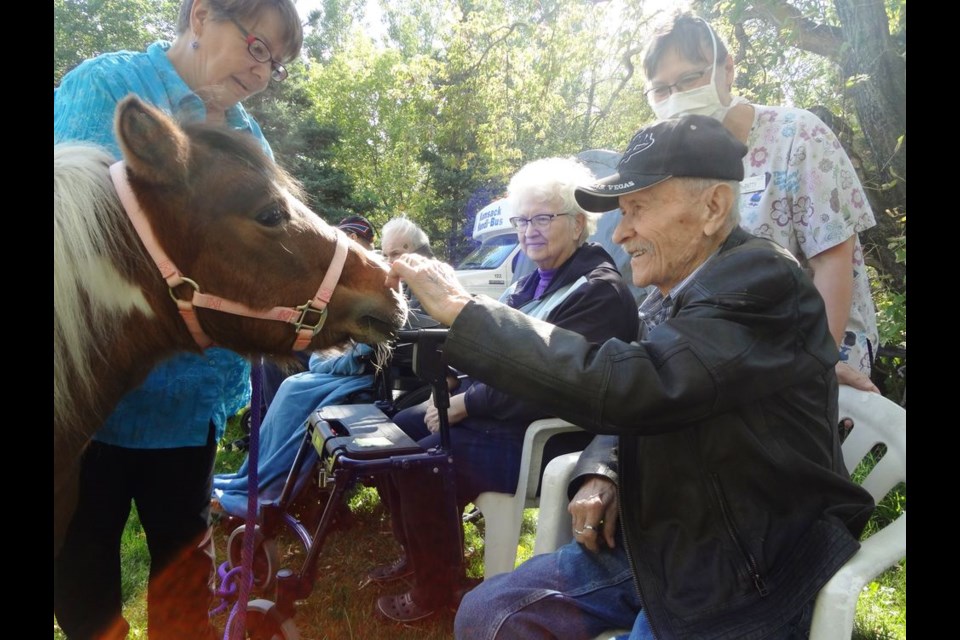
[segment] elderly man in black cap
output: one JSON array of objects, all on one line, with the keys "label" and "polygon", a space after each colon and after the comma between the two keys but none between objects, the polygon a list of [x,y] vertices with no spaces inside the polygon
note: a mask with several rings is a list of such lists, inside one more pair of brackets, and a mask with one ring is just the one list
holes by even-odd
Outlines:
[{"label": "elderly man in black cap", "polygon": [[590,344],[583,337],[537,321],[489,300],[470,298],[441,264],[410,257],[395,261],[391,272],[407,282],[433,317],[451,327],[443,352],[449,363],[490,384],[509,380],[510,390],[599,435],[581,457],[570,490],[575,540],[556,552],[533,557],[512,573],[496,576],[467,595],[456,615],[457,638],[591,638],[609,628],[631,628],[630,638],[806,638],[816,592],[858,548],[858,538],[874,506],[868,493],[848,479],[837,437],[837,348],[829,332],[822,299],[793,256],[772,242],[751,236],[738,227],[738,189],[746,147],[710,117],[694,115],[655,123],[635,134],[615,175],[576,190],[577,201],[588,211],[606,211],[619,204],[623,216],[613,236],[630,254],[635,285],[657,287],[642,305],[639,341]]}]

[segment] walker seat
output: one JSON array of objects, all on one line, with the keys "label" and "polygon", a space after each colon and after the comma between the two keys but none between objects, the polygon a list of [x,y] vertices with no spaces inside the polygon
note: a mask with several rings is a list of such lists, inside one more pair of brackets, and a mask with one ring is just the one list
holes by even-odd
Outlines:
[{"label": "walker seat", "polygon": [[386,456],[401,455],[423,452],[422,448],[408,436],[379,409],[373,405],[338,405],[326,406],[313,413],[309,419],[309,429],[312,434],[313,445],[320,457],[344,455],[359,460],[377,459]]}]

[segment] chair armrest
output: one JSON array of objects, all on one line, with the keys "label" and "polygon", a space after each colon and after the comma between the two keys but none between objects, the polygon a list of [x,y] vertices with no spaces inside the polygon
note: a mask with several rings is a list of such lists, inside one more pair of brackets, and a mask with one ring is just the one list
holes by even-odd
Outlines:
[{"label": "chair armrest", "polygon": [[543,476],[536,538],[534,544],[533,555],[551,552],[572,540],[572,519],[567,509],[568,503],[567,488],[581,452],[575,452],[558,456],[548,463]]}]

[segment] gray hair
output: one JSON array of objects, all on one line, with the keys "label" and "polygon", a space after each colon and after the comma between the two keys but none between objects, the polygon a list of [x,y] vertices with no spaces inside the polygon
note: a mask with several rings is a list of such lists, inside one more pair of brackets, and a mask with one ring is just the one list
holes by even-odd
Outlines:
[{"label": "gray hair", "polygon": [[507,198],[515,208],[522,200],[549,201],[558,201],[561,209],[554,213],[569,213],[583,220],[583,229],[577,243],[582,245],[596,229],[598,216],[582,209],[577,203],[574,197],[574,189],[593,182],[597,179],[590,169],[575,158],[552,157],[533,161],[523,166],[510,180],[507,190]]},{"label": "gray hair", "polygon": [[[269,8],[276,9],[280,16],[283,27],[283,61],[288,62],[298,57],[303,43],[303,33],[299,15],[292,0],[203,0],[212,13],[214,20],[224,22],[232,18],[240,21],[257,19],[263,11]],[[183,0],[179,12],[177,24],[177,34],[182,35],[189,32],[191,23],[191,13],[196,0]]]},{"label": "gray hair", "polygon": [[386,238],[392,236],[396,235],[406,240],[411,247],[411,253],[425,246],[429,247],[429,239],[426,233],[415,224],[415,223],[405,216],[399,216],[392,219],[385,223],[381,230],[381,245],[385,242]]},{"label": "gray hair", "polygon": [[717,184],[725,184],[733,191],[733,197],[730,210],[727,213],[727,225],[728,230],[734,229],[740,222],[740,213],[739,209],[740,197],[740,182],[733,180],[725,180],[708,178],[690,177],[676,177],[675,179],[692,195],[698,195],[703,191]]}]

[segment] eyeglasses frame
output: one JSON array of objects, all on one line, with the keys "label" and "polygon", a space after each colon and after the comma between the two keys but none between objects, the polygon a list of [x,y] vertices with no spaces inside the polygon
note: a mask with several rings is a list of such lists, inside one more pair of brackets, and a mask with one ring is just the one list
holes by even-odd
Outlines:
[{"label": "eyeglasses frame", "polygon": [[[552,223],[555,218],[562,216],[570,216],[575,214],[567,212],[565,213],[537,214],[528,218],[520,216],[515,216],[508,219],[511,225],[519,232],[526,231],[527,225],[532,225],[534,229],[542,230],[548,228]],[[534,223],[535,219],[546,220],[546,222],[540,223]]]},{"label": "eyeglasses frame", "polygon": [[[271,79],[277,82],[283,82],[288,76],[288,72],[283,64],[273,59],[271,50],[263,40],[247,31],[236,18],[230,16],[229,19],[239,30],[245,39],[249,55],[257,62],[271,62]],[[267,51],[268,59],[259,59],[254,53],[252,47],[257,41]]]},{"label": "eyeglasses frame", "polygon": [[[649,101],[652,97],[655,101],[659,102],[666,99],[675,92],[680,93],[691,89],[680,89],[679,84],[687,82],[695,82],[701,79],[709,71],[715,66],[711,63],[701,70],[697,71],[692,71],[683,75],[677,82],[671,84],[651,87],[644,91],[644,95]],[[668,90],[667,94],[658,100],[650,94],[655,92],[659,92],[664,90]],[[698,72],[700,74],[695,78],[689,78]]]}]

